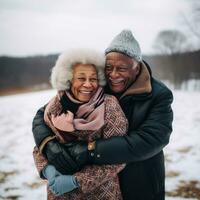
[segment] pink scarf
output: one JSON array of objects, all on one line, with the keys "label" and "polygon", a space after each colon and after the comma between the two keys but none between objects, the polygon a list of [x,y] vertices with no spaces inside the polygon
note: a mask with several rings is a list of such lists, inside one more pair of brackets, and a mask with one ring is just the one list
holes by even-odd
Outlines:
[{"label": "pink scarf", "polygon": [[[51,115],[51,120],[55,128],[60,129],[58,130],[64,131],[71,132],[75,130],[97,130],[101,128],[104,124],[104,111],[105,107],[104,102],[104,95],[103,90],[100,86],[97,91],[94,95],[90,100],[90,101],[86,103],[81,105],[75,115],[71,112],[69,111],[60,115],[54,116],[56,115]],[[76,103],[78,102],[78,101],[74,99],[68,91],[66,93],[70,100]]]}]

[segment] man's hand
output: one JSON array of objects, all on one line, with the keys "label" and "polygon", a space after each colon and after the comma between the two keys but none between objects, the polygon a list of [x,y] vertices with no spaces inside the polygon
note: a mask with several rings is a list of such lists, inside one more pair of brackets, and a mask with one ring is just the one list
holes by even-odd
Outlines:
[{"label": "man's hand", "polygon": [[91,164],[91,159],[90,159],[91,157],[88,151],[87,145],[88,146],[87,142],[83,141],[77,141],[79,142],[69,143],[64,145],[69,149],[67,150],[71,153],[70,154],[76,162],[81,168],[86,165]]},{"label": "man's hand", "polygon": [[54,165],[57,170],[63,174],[72,174],[80,170],[81,169],[81,165],[76,161],[76,157],[74,160],[73,157],[68,150],[68,147],[63,144],[59,143],[57,140],[53,140],[49,142],[48,142],[45,147],[43,151],[47,158],[50,164]]},{"label": "man's hand", "polygon": [[58,175],[60,176],[56,176],[53,182],[49,183],[49,189],[53,192],[55,196],[59,196],[63,194],[71,191],[79,187],[79,185],[75,177],[71,175]]}]

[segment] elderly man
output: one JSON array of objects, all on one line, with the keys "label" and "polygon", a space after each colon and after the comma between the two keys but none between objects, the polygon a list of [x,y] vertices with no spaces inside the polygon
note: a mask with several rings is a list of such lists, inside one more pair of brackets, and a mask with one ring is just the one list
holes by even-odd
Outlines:
[{"label": "elderly man", "polygon": [[105,77],[106,75],[107,84],[105,88],[105,92],[116,96],[129,122],[129,130],[125,136],[111,138],[106,140],[100,139],[94,142],[87,144],[83,142],[67,145],[60,145],[55,139],[51,140],[51,130],[44,124],[43,120],[44,108],[41,108],[37,113],[33,122],[33,131],[36,144],[47,157],[49,161],[55,165],[57,169],[64,169],[66,165],[76,169],[85,165],[92,164],[102,165],[106,164],[127,163],[125,169],[119,174],[120,186],[124,200],[163,200],[165,197],[165,173],[163,149],[168,143],[172,128],[173,113],[171,108],[171,104],[173,100],[172,92],[161,82],[153,78],[150,67],[142,59],[140,47],[130,30],[124,30],[115,37],[105,52],[106,56]]}]

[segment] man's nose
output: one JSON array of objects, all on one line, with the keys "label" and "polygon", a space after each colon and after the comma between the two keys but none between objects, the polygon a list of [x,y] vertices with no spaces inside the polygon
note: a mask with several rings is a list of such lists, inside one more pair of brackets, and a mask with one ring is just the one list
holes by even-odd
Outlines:
[{"label": "man's nose", "polygon": [[113,68],[113,69],[110,74],[110,77],[114,78],[118,76],[118,72],[117,72],[116,68]]}]

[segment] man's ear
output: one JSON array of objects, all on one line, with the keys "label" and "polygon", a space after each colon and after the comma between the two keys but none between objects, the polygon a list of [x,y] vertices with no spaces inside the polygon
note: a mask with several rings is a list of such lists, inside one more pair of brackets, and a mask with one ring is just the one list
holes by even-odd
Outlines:
[{"label": "man's ear", "polygon": [[140,73],[141,65],[140,61],[135,68],[135,72],[136,76]]}]

